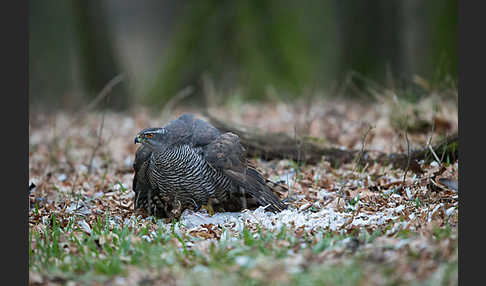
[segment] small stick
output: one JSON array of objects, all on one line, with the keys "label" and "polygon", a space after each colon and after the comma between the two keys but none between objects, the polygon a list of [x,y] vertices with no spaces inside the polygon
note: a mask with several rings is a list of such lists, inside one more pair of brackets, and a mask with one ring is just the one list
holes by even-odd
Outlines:
[{"label": "small stick", "polygon": [[91,174],[93,159],[94,161],[94,157],[97,151],[100,147],[102,142],[102,134],[104,123],[104,121],[106,109],[104,109],[102,115],[102,120],[100,126],[100,130],[98,136],[98,140],[96,145],[95,148],[94,148],[90,158],[90,161],[88,169],[88,173]]},{"label": "small stick", "polygon": [[[106,98],[106,104],[109,100],[109,95],[113,87],[119,83],[124,80],[124,74],[120,74],[115,77],[106,84],[99,94],[86,108],[81,111],[78,115],[71,123],[72,124],[77,121],[80,115],[85,113],[96,106],[102,99]],[[103,131],[106,108],[102,112],[102,120],[100,126],[100,130],[98,136],[98,140],[96,145],[91,155],[90,161],[88,169],[88,173],[91,174],[94,157],[97,151],[100,147],[102,142],[102,131]]]},{"label": "small stick", "polygon": [[71,123],[71,125],[75,123],[80,117],[90,110],[97,106],[101,101],[103,99],[109,95],[113,88],[115,86],[120,83],[124,80],[124,74],[119,74],[109,81],[103,88],[100,92],[95,99],[94,99],[84,108],[83,108]]},{"label": "small stick", "polygon": [[[373,128],[370,124],[362,139],[362,144],[361,149],[359,154],[360,155],[355,158],[354,167],[352,173],[353,173],[356,171],[358,163],[360,162],[362,158],[365,151],[365,147],[366,139],[369,133]],[[339,196],[342,196],[342,191],[344,187],[345,183],[344,185],[343,183],[338,191]]]},{"label": "small stick", "polygon": [[58,134],[66,134],[67,131],[79,120],[86,117],[82,115],[84,115],[89,111],[95,107],[100,103],[102,99],[106,98],[110,93],[112,91],[113,87],[120,83],[124,80],[124,74],[119,74],[109,81],[103,88],[100,92],[95,99],[94,99],[84,108],[80,110],[78,114],[74,116],[74,119],[70,122],[65,130]]},{"label": "small stick", "polygon": [[71,191],[72,196],[74,197],[75,195],[75,188],[77,181],[78,174],[76,172],[75,175],[72,186]]},{"label": "small stick", "polygon": [[431,145],[428,146],[428,147],[431,152],[436,160],[440,165],[441,161],[436,154]]},{"label": "small stick", "polygon": [[193,86],[188,86],[180,91],[166,103],[162,111],[162,117],[165,119],[169,117],[171,112],[178,103],[192,94],[193,94],[194,90]]},{"label": "small stick", "polygon": [[[411,160],[410,147],[408,136],[408,123],[407,121],[407,126],[405,132],[405,136],[407,144],[407,155],[408,159],[407,162],[407,166],[404,174],[403,177],[402,183],[400,188],[403,189],[404,187],[406,176],[408,172]],[[429,146],[430,148],[430,145]]]},{"label": "small stick", "polygon": [[359,163],[361,160],[365,151],[365,147],[366,139],[369,133],[373,128],[371,125],[369,125],[367,130],[363,137],[361,147],[360,154],[356,163],[355,161],[355,166],[353,172],[354,172],[357,166],[357,163]]}]

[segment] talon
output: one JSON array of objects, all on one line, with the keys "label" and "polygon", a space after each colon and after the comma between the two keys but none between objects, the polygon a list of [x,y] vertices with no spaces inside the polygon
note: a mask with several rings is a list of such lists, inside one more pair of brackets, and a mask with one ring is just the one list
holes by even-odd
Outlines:
[{"label": "talon", "polygon": [[208,203],[204,205],[203,204],[201,208],[205,209],[208,213],[209,216],[213,216],[215,212],[213,208],[211,203],[209,201]]}]

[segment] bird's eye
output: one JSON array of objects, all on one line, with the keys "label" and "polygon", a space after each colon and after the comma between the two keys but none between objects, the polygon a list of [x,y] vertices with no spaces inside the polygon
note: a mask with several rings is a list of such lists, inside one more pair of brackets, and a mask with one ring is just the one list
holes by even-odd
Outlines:
[{"label": "bird's eye", "polygon": [[145,135],[147,138],[152,138],[153,136],[154,135],[150,133]]}]

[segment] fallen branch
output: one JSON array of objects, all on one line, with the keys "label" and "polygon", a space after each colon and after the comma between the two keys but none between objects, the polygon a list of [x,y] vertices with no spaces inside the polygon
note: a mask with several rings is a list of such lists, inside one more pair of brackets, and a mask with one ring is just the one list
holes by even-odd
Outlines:
[{"label": "fallen branch", "polygon": [[[356,157],[356,153],[362,153],[360,157],[360,161],[370,163],[392,164],[397,168],[406,169],[408,164],[410,170],[416,173],[422,173],[418,161],[423,160],[429,161],[433,159],[431,151],[427,148],[420,150],[411,151],[410,154],[393,153],[389,154],[376,151],[354,150],[346,150],[328,146],[318,138],[308,137],[292,137],[282,132],[276,133],[264,132],[255,128],[235,124],[220,120],[206,112],[205,115],[208,119],[215,127],[224,132],[232,132],[238,135],[246,149],[249,157],[261,157],[267,160],[276,159],[290,159],[300,163],[314,164],[319,162],[323,159],[337,165],[352,162]],[[432,148],[436,154],[448,154],[451,163],[458,159],[458,137],[457,133],[437,144]],[[376,154],[372,157],[371,153]]]},{"label": "fallen branch", "polygon": [[360,151],[348,151],[337,148],[327,147],[318,142],[320,140],[309,137],[300,137],[298,136],[292,137],[282,132],[276,133],[270,133],[261,131],[257,129],[244,126],[231,124],[226,121],[222,121],[206,113],[206,116],[215,127],[224,132],[232,132],[236,134],[240,137],[241,143],[245,146],[249,157],[261,157],[268,160],[275,159],[291,159],[299,163],[308,163],[313,164],[321,161],[323,156],[327,157],[332,161],[337,163],[341,162],[351,162],[355,157],[355,153]]}]

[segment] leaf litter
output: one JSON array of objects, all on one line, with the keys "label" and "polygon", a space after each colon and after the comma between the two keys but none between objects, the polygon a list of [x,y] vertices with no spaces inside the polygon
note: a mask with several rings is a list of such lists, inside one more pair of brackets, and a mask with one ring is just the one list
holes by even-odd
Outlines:
[{"label": "leaf litter", "polygon": [[[150,118],[144,109],[133,111],[129,114],[106,112],[101,147],[94,156],[91,174],[89,171],[89,159],[98,140],[96,131],[99,126],[100,114],[92,113],[75,126],[69,126],[69,113],[41,114],[31,115],[29,154],[29,232],[44,237],[45,230],[52,227],[52,215],[56,216],[64,232],[58,239],[67,253],[79,253],[81,246],[67,239],[67,234],[95,236],[95,222],[105,218],[109,229],[128,227],[134,231],[132,242],[141,240],[154,244],[158,239],[158,230],[163,229],[179,237],[170,241],[179,250],[191,249],[210,255],[213,242],[238,241],[248,233],[255,239],[261,238],[262,232],[277,234],[284,229],[297,241],[274,238],[275,247],[286,249],[286,258],[269,264],[267,260],[246,254],[236,255],[234,267],[248,269],[248,276],[258,280],[270,279],[272,271],[287,273],[281,277],[283,282],[290,282],[293,276],[321,265],[341,265],[360,255],[377,265],[391,264],[395,269],[388,279],[399,282],[422,281],[436,277],[443,272],[444,265],[457,261],[458,196],[457,191],[458,163],[418,162],[425,173],[419,175],[401,170],[385,165],[374,164],[358,171],[354,163],[332,166],[325,160],[315,165],[300,165],[288,160],[265,161],[257,158],[250,158],[265,175],[288,186],[290,192],[280,195],[289,205],[288,209],[277,214],[265,212],[264,207],[236,213],[216,213],[210,217],[205,211],[195,212],[186,210],[178,223],[158,221],[133,211],[132,171],[131,166],[136,148],[132,139],[139,130],[149,126],[162,126],[165,122],[159,118]],[[359,149],[367,126],[375,124],[365,149],[389,152],[406,152],[406,144],[400,136],[401,132],[393,127],[390,109],[344,101],[334,101],[330,103],[312,105],[312,122],[303,122],[304,117],[284,104],[268,105],[247,105],[230,118],[236,123],[242,123],[275,132],[282,131],[291,134],[306,124],[310,135],[326,139],[336,147]],[[185,276],[170,267],[162,272],[133,266],[127,256],[123,274],[107,278],[115,285],[129,280],[137,284],[149,275],[156,281],[164,278],[176,283]],[[30,264],[30,283],[54,283],[47,269]],[[448,134],[457,131],[457,113],[450,112],[450,106],[444,103],[439,111],[441,120],[448,122]],[[437,131],[410,136],[411,146],[424,146],[430,137],[439,138],[446,135]],[[213,271],[206,265],[194,265],[185,261],[181,266],[197,277],[203,271]],[[366,277],[379,284],[383,276],[362,266]],[[117,236],[99,236],[98,245],[112,245]],[[173,118],[184,112],[192,112],[204,118],[198,111],[185,108],[173,112]],[[230,115],[228,109],[221,108],[213,113],[223,118]],[[41,241],[32,240],[31,246],[35,255]],[[439,234],[451,228],[451,234],[438,240]],[[326,241],[326,235],[337,236],[336,240]],[[60,130],[67,130],[65,134],[59,134]]]}]

